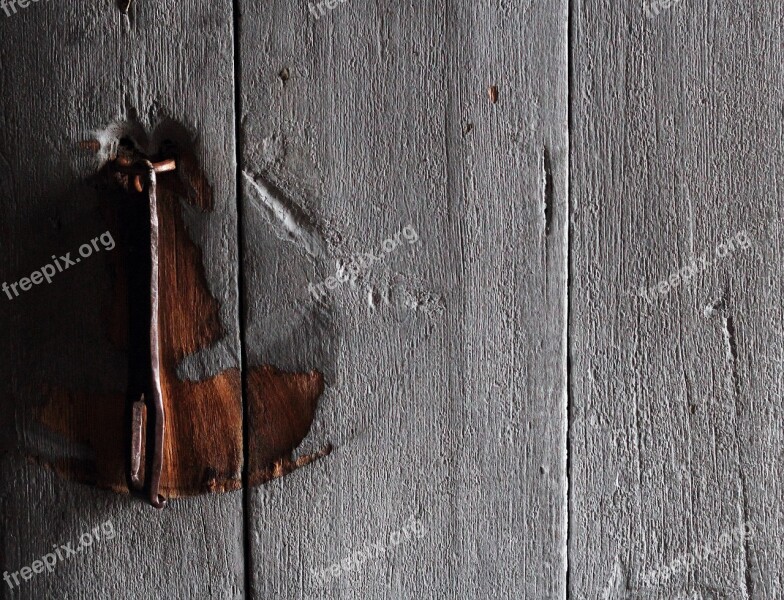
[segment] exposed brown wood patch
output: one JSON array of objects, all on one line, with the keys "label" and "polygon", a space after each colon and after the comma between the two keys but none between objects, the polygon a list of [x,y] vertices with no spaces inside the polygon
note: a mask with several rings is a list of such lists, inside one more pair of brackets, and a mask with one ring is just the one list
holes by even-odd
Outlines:
[{"label": "exposed brown wood patch", "polygon": [[164,449],[164,467],[160,487],[168,498],[208,492],[223,492],[241,488],[242,454],[242,407],[234,399],[233,395],[240,385],[239,370],[233,369],[224,372],[211,379],[196,383],[178,381],[170,375],[164,378],[164,395],[167,413],[167,433]]},{"label": "exposed brown wood patch", "polygon": [[[212,491],[232,490],[241,487],[242,456],[242,412],[239,370],[230,370],[199,382],[182,382],[177,375],[177,365],[185,356],[216,342],[223,336],[218,303],[209,292],[202,268],[201,250],[191,241],[185,229],[178,194],[173,192],[170,180],[178,178],[173,173],[159,182],[159,212],[161,233],[160,300],[162,367],[161,377],[167,422],[161,489],[169,497]],[[204,201],[202,208],[209,207],[208,190],[199,180],[196,197]]]},{"label": "exposed brown wood patch", "polygon": [[[192,154],[179,155],[177,171],[159,175],[157,189],[160,230],[160,306],[161,380],[166,419],[160,492],[167,498],[240,489],[242,485],[243,449],[243,418],[240,370],[232,368],[200,381],[182,381],[177,374],[178,365],[186,356],[215,344],[225,335],[219,316],[220,306],[208,288],[201,249],[191,240],[185,225],[180,202],[184,198],[203,212],[213,210],[212,190]],[[42,425],[65,440],[64,448],[76,443],[82,450],[77,457],[41,459],[65,477],[126,493],[132,420],[129,402],[139,400],[121,392],[106,398],[69,390],[46,389],[43,395],[49,402],[35,414]],[[284,373],[268,365],[252,369],[248,376],[249,483],[253,486],[286,474],[328,453],[329,449],[293,460],[292,455],[309,431],[324,384],[322,375],[316,372],[301,374]],[[131,182],[121,179],[101,186],[106,221],[117,235],[117,251],[107,256],[113,283],[112,301],[106,308],[107,335],[111,342],[129,353],[129,289],[133,287],[128,264],[129,223],[138,218],[139,194],[127,192]]]},{"label": "exposed brown wood patch", "polygon": [[[167,421],[161,489],[167,497],[240,489],[243,456],[241,386],[239,370],[231,369],[203,381],[181,381],[177,375],[178,364],[186,356],[218,342],[224,334],[219,315],[219,304],[209,291],[202,264],[202,251],[190,238],[184,222],[180,202],[183,198],[204,212],[213,209],[212,189],[191,154],[179,156],[180,171],[160,176],[158,186],[158,213],[160,225],[160,277],[161,377]],[[66,439],[66,443],[76,443],[88,447],[95,460],[64,458],[51,461],[56,471],[70,478],[120,491],[127,491],[126,472],[131,422],[124,392],[108,398],[65,390],[47,390],[48,403],[38,412],[42,425]],[[128,352],[129,304],[129,285],[127,224],[138,209],[139,197],[104,181],[101,186],[105,217],[112,231],[119,232],[116,251],[107,255],[113,283],[113,299],[106,311],[107,335],[114,344]]]},{"label": "exposed brown wood patch", "polygon": [[329,447],[316,454],[292,459],[292,454],[309,432],[317,407],[318,399],[324,388],[323,376],[319,372],[301,373],[285,373],[271,366],[265,365],[251,370],[248,376],[248,429],[250,438],[248,442],[249,478],[250,485],[256,485],[284,475],[330,452]]}]

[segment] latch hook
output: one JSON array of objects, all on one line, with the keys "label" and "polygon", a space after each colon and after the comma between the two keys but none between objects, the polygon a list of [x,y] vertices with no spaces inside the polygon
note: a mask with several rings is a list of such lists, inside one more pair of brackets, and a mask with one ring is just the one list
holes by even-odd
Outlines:
[{"label": "latch hook", "polygon": [[[120,157],[112,163],[113,169],[127,177],[127,190],[139,193],[147,192],[149,211],[149,262],[150,270],[149,293],[149,376],[146,380],[145,389],[133,403],[131,413],[131,448],[129,480],[132,488],[137,491],[144,491],[145,480],[149,481],[148,491],[150,503],[157,508],[163,508],[167,501],[160,493],[160,484],[163,465],[163,454],[166,429],[166,417],[161,380],[161,360],[159,302],[159,224],[157,200],[157,173],[176,170],[176,163],[173,159],[154,163],[145,159],[133,160],[126,157]],[[151,458],[147,477],[147,442],[150,438],[152,442]],[[148,431],[149,427],[153,428],[151,437]]]}]

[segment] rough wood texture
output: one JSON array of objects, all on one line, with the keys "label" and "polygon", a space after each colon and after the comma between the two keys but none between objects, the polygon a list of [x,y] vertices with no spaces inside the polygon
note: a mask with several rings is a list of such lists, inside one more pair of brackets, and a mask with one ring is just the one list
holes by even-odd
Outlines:
[{"label": "rough wood texture", "polygon": [[[119,0],[75,6],[37,1],[0,24],[0,280],[18,279],[113,227],[102,196],[86,179],[99,165],[76,142],[95,135],[100,142],[86,147],[104,158],[125,134],[152,150],[158,140],[188,137],[198,169],[162,197],[166,238],[181,241],[167,249],[166,386],[186,402],[169,453],[183,460],[167,491],[236,488],[239,474],[240,338],[246,355],[247,482],[268,484],[245,493],[181,499],[160,513],[137,501],[62,481],[40,464],[117,488],[126,370],[122,273],[106,250],[10,301],[0,291],[0,443],[5,453],[0,460],[0,565],[13,572],[110,519],[117,535],[23,584],[18,594],[0,582],[3,598],[56,598],[450,599],[755,600],[784,597],[782,379],[782,157],[782,4],[773,0],[617,4],[606,0],[374,2],[342,1],[325,10],[304,2],[238,0],[239,55],[234,57],[231,2]],[[231,423],[220,467],[210,471],[190,460],[225,422]],[[217,398],[221,417],[202,421],[202,410]]]},{"label": "rough wood texture", "polygon": [[[207,296],[167,295],[172,302],[191,301],[190,309],[204,308],[222,330],[203,345],[200,334],[178,322],[163,323],[170,339],[179,338],[171,363],[195,405],[206,400],[197,390],[219,373],[238,368],[236,181],[234,150],[232,3],[178,2],[133,2],[125,17],[114,2],[94,4],[33,3],[10,18],[0,15],[0,85],[5,93],[0,110],[0,173],[2,180],[0,271],[3,281],[14,281],[69,251],[110,229],[101,195],[86,180],[98,167],[95,157],[77,148],[78,141],[98,135],[103,156],[126,133],[153,143],[177,134],[169,124],[180,123],[193,135],[192,148],[211,188],[214,211],[187,202],[188,193],[163,197],[167,234],[186,238],[177,247],[199,255]],[[62,480],[13,454],[2,461],[2,566],[12,572],[110,518],[118,537],[57,565],[56,573],[37,575],[13,595],[17,598],[242,597],[243,585],[242,497],[238,494],[179,501],[160,513],[128,497],[116,497]],[[109,335],[113,307],[112,251],[101,251],[11,301],[3,297],[2,387],[4,444],[34,451],[43,460],[70,459],[100,464],[101,446],[122,440],[122,424],[108,415],[125,401],[126,357],[115,336]],[[102,438],[66,440],[37,424],[36,418],[58,395],[75,404],[58,406],[66,423],[85,428]],[[237,413],[242,414],[238,375],[224,388]],[[167,256],[178,277],[188,277],[182,264],[196,258]],[[192,429],[199,418],[197,406],[182,417]],[[91,398],[86,414],[77,412],[78,398]],[[128,130],[114,123],[138,123]],[[12,597],[4,581],[2,596]]]},{"label": "rough wood texture", "polygon": [[[566,497],[565,323],[567,160],[566,4],[346,2],[316,21],[304,3],[241,1],[243,228],[245,331],[249,362],[298,371],[323,369],[327,388],[302,452],[333,442],[336,451],[318,463],[250,493],[249,516],[252,566],[250,598],[563,598],[565,593]],[[322,571],[379,539],[387,542],[415,518],[425,531],[352,572],[323,577]],[[352,255],[369,251],[384,256],[367,269],[352,268]],[[409,225],[420,237],[415,244],[398,235]],[[403,242],[387,253],[383,243],[396,237]],[[498,87],[494,105],[487,89]]]},{"label": "rough wood texture", "polygon": [[[684,2],[647,16],[642,3],[620,4],[603,0],[581,0],[575,3],[573,47],[572,216],[573,224],[571,314],[572,383],[570,509],[570,598],[637,598],[774,599],[784,595],[782,539],[782,339],[781,196],[782,3],[772,0],[744,3]],[[645,585],[644,575],[721,538],[748,520],[755,534],[753,540],[732,540],[725,550],[665,578],[660,585]],[[682,280],[649,291],[704,253],[711,264]]]}]

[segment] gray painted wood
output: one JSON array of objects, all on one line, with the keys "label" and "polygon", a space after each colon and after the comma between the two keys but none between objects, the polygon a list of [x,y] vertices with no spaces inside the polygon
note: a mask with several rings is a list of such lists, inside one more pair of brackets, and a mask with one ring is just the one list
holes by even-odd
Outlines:
[{"label": "gray painted wood", "polygon": [[[100,319],[110,283],[100,258],[10,303],[0,296],[2,429],[0,563],[12,572],[110,520],[114,535],[25,583],[15,596],[2,581],[3,597],[386,598],[778,598],[782,596],[781,271],[781,5],[774,3],[677,3],[669,9],[586,0],[572,3],[571,48],[567,36],[567,4],[341,2],[317,19],[304,3],[241,1],[242,265],[237,264],[231,3],[134,2],[128,19],[110,2],[78,8],[39,2],[0,22],[0,275],[14,280],[105,230],[95,192],[79,181],[96,166],[74,143],[134,114],[149,128],[161,111],[197,132],[200,157],[215,191],[216,213],[186,212],[190,234],[204,252],[209,289],[221,301],[225,340],[181,364],[183,378],[198,379],[238,365],[237,269],[244,270],[242,323],[249,367],[267,362],[288,370],[323,369],[329,384],[303,453],[334,443],[331,456],[248,494],[246,533],[240,493],[177,501],[161,514],[133,501],[63,481],[20,456],[19,447],[57,454],[67,450],[32,426],[30,411],[41,403],[42,386],[80,387],[101,394],[122,388],[124,358],[106,342]],[[655,585],[643,578],[686,554],[699,554],[747,521],[754,531]],[[385,258],[316,298],[308,291],[366,251]],[[668,289],[649,290],[705,253],[712,264]],[[405,230],[419,238],[384,253],[381,244]],[[353,555],[364,563],[335,577],[328,569]],[[567,88],[567,56],[572,55],[572,92]],[[245,587],[244,561],[251,563],[250,588]]]},{"label": "gray painted wood", "polygon": [[[113,123],[137,117],[148,130],[164,114],[198,133],[199,158],[213,187],[216,209],[213,214],[188,214],[189,233],[202,250],[211,291],[221,303],[226,340],[187,366],[188,377],[206,376],[226,366],[238,366],[236,204],[234,150],[232,12],[231,2],[134,2],[128,18],[111,2],[72,4],[37,2],[8,18],[0,12],[0,81],[4,94],[0,109],[0,189],[2,193],[0,263],[3,280],[15,280],[49,261],[50,255],[71,250],[105,230],[97,194],[80,180],[96,170],[96,160],[77,149],[76,143]],[[51,550],[52,546],[76,541],[79,535],[111,519],[117,537],[60,564],[52,574],[38,574],[13,595],[4,581],[0,587],[4,598],[45,598],[242,597],[244,582],[241,494],[178,501],[160,513],[138,502],[66,482],[14,453],[3,458],[1,565],[13,572]],[[106,340],[102,310],[107,301],[110,283],[105,260],[97,256],[15,300],[2,299],[2,380],[4,445],[43,451],[50,442],[33,429],[27,412],[44,402],[41,389],[47,386],[86,390],[99,395],[123,390],[125,357]]]},{"label": "gray painted wood", "polygon": [[[572,404],[570,419],[570,598],[780,598],[784,594],[782,540],[782,329],[781,174],[782,4],[689,1],[647,16],[641,2],[622,5],[601,0],[584,0],[575,4],[573,45],[572,234],[570,343]],[[731,539],[729,545],[657,585],[644,585],[643,575],[717,540],[747,520],[756,535],[750,540]],[[667,291],[665,285],[648,301],[637,290],[658,284],[705,252],[713,263]],[[745,231],[751,246],[728,253],[720,246]]]},{"label": "gray painted wood", "polygon": [[[336,448],[330,457],[251,493],[251,598],[564,598],[566,576],[566,406],[565,385],[567,146],[566,2],[537,4],[346,2],[316,20],[303,2],[242,2],[241,9],[243,210],[245,327],[249,364],[270,363],[287,370],[323,369],[328,385],[314,426],[301,451],[314,451],[330,440]],[[324,281],[357,253],[375,251],[409,224],[418,232],[419,243],[399,246],[370,268],[314,301],[307,285]],[[320,580],[319,572],[375,542],[388,543],[413,517],[417,533],[350,572]],[[490,103],[488,86],[498,85],[498,104]],[[267,183],[275,184],[282,193],[269,192]]]}]

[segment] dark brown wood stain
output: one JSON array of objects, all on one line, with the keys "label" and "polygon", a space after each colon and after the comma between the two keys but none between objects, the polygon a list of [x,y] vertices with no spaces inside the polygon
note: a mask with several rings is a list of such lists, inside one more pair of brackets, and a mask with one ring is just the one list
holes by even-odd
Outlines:
[{"label": "dark brown wood stain", "polygon": [[315,454],[302,456],[294,461],[292,454],[309,432],[324,385],[323,375],[315,371],[308,373],[286,373],[266,365],[252,369],[248,375],[248,413],[250,438],[248,442],[249,448],[249,485],[257,485],[287,474],[327,454],[332,450],[329,446]]},{"label": "dark brown wood stain", "polygon": [[[225,335],[219,317],[220,306],[209,290],[202,264],[202,251],[188,236],[179,200],[184,197],[203,212],[213,210],[212,190],[192,156],[185,155],[178,160],[178,172],[160,175],[158,185],[160,232],[160,277],[161,377],[166,416],[166,429],[161,491],[168,498],[236,490],[242,487],[243,451],[243,415],[240,371],[232,368],[200,381],[181,381],[176,368],[182,359],[219,341]],[[310,429],[324,384],[321,373],[284,373],[269,365],[251,368],[247,376],[249,484],[256,485],[284,475],[329,453],[329,449],[294,460],[292,455]],[[41,425],[67,442],[88,448],[94,460],[64,458],[43,461],[64,477],[120,492],[128,492],[126,479],[128,418],[124,393],[102,397],[73,390],[50,389],[41,390],[48,402],[35,413]],[[107,334],[115,345],[128,350],[128,285],[123,240],[119,238],[117,251],[108,256],[113,282],[113,300],[106,310]],[[122,228],[121,205],[129,200],[125,192],[111,186],[104,190],[107,221],[118,231]]]}]

